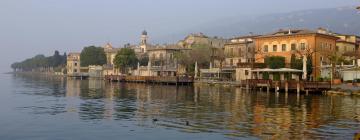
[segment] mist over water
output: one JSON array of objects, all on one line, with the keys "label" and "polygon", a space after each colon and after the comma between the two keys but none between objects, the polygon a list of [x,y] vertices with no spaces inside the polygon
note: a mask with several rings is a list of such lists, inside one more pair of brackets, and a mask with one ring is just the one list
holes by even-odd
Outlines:
[{"label": "mist over water", "polygon": [[190,139],[303,139],[352,139],[353,135],[360,130],[360,98],[353,96],[302,95],[298,97],[290,92],[287,96],[281,92],[278,97],[273,93],[255,92],[247,93],[239,88],[208,86],[178,86],[108,83],[102,80],[77,80],[58,77],[52,77],[29,75],[0,75],[1,90],[0,107],[2,112],[0,116],[0,139],[115,139]]}]

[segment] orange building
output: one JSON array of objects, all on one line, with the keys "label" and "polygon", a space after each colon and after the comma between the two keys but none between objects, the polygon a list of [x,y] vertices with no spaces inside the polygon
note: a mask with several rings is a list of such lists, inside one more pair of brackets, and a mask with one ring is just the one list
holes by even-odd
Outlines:
[{"label": "orange building", "polygon": [[261,36],[254,38],[255,44],[255,61],[258,63],[264,63],[264,58],[268,56],[282,56],[286,58],[285,62],[287,67],[290,67],[291,57],[294,54],[299,58],[306,55],[311,56],[313,65],[313,72],[311,76],[315,78],[320,76],[320,69],[321,63],[329,63],[329,59],[331,54],[335,52],[336,41],[338,38],[332,35],[323,29],[319,29],[318,31],[306,30],[280,30],[277,32],[270,34]]}]

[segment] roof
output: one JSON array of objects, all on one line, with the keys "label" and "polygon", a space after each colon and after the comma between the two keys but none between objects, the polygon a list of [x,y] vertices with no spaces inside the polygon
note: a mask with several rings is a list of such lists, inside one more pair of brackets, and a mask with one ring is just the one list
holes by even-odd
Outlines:
[{"label": "roof", "polygon": [[279,29],[281,30],[272,33],[256,37],[254,38],[256,39],[260,38],[275,37],[289,36],[296,35],[303,35],[314,34],[323,35],[334,38],[334,39],[338,39],[339,38],[333,35],[322,33],[320,33],[316,31],[305,29],[291,29],[287,30]]},{"label": "roof", "polygon": [[239,36],[231,38],[230,39],[230,40],[235,39],[240,39],[253,38],[260,36],[262,35],[247,35],[245,36]]},{"label": "roof", "polygon": [[357,45],[357,43],[352,42],[341,39],[336,40],[337,43],[345,43],[355,45]]},{"label": "roof", "polygon": [[301,70],[287,68],[273,69],[267,68],[263,68],[265,69],[255,69],[250,71],[255,72],[294,72],[299,73],[304,71]]},{"label": "roof", "polygon": [[177,45],[172,44],[170,45],[158,46],[150,48],[146,51],[164,50],[192,50],[190,49],[181,47]]},{"label": "roof", "polygon": [[82,53],[71,52],[67,55],[80,55]]}]

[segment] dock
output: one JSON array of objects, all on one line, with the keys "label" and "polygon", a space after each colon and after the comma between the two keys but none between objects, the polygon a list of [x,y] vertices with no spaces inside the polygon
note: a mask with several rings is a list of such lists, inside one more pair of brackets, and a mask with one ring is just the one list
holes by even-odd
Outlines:
[{"label": "dock", "polygon": [[293,80],[277,81],[258,79],[247,79],[249,80],[244,80],[242,81],[240,86],[249,89],[266,88],[268,91],[272,89],[275,89],[275,92],[282,90],[286,92],[288,92],[290,90],[296,90],[299,94],[299,92],[304,91],[307,93],[309,92],[313,92],[326,91],[331,89],[332,87],[332,85],[330,81],[323,82],[317,81],[299,81]]},{"label": "dock", "polygon": [[191,85],[194,83],[194,79],[192,77],[182,76],[165,76],[167,77],[159,76],[130,76],[112,75],[106,75],[105,78],[106,81],[113,82],[120,82],[139,83],[143,83],[156,84],[175,85]]}]

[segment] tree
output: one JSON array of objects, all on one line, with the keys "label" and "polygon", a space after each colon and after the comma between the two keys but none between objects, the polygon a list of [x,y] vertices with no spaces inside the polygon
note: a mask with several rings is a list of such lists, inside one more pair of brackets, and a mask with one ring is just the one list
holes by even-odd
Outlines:
[{"label": "tree", "polygon": [[337,73],[335,69],[336,69],[336,65],[341,65],[342,61],[343,63],[345,59],[344,58],[344,57],[335,53],[336,54],[328,54],[327,57],[330,61],[330,63],[332,67],[332,74],[331,72],[332,78],[339,78],[341,77],[339,73]]},{"label": "tree", "polygon": [[148,65],[149,60],[149,56],[147,55],[143,55],[139,57],[139,61],[140,65]]},{"label": "tree", "polygon": [[114,62],[115,67],[121,69],[122,73],[126,73],[126,69],[129,68],[134,68],[137,64],[138,60],[137,58],[134,50],[129,48],[122,48],[117,53],[115,57]]},{"label": "tree", "polygon": [[291,57],[290,67],[293,69],[295,69],[302,70],[303,68],[303,60],[302,59],[298,59],[295,54],[292,54]]},{"label": "tree", "polygon": [[81,65],[82,67],[86,67],[90,65],[102,65],[106,64],[106,55],[103,48],[99,47],[91,46],[87,47],[85,47],[82,51],[80,57]]},{"label": "tree", "polygon": [[308,77],[307,75],[308,80],[310,80],[310,75],[312,74],[313,70],[312,57],[311,56],[307,56],[307,73]]},{"label": "tree", "polygon": [[271,57],[266,57],[265,60],[265,64],[266,64],[268,68],[274,69],[283,68],[285,67],[285,57],[277,56],[269,56]]},{"label": "tree", "polygon": [[191,46],[191,51],[183,51],[177,52],[174,54],[174,58],[177,60],[178,64],[180,64],[186,67],[186,71],[189,72],[194,72],[195,62],[197,62],[199,67],[208,67],[211,60],[215,58],[214,55],[215,52],[211,46],[200,44],[196,44]]}]

